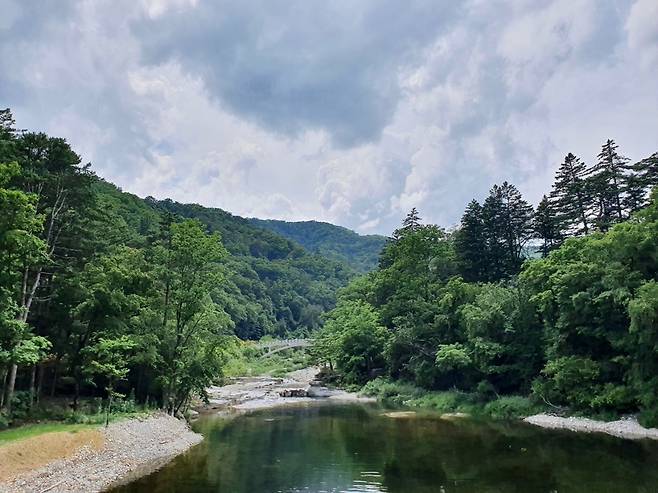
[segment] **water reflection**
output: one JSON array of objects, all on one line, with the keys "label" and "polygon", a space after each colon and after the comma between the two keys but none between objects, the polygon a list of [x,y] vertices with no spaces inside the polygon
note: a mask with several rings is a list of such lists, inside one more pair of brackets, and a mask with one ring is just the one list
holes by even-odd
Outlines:
[{"label": "water reflection", "polygon": [[210,492],[229,493],[294,492],[487,493],[528,492],[591,493],[646,493],[658,491],[658,446],[654,443],[625,441],[605,436],[589,436],[543,430],[520,424],[484,423],[467,420],[448,421],[432,415],[401,419],[384,416],[378,408],[355,405],[313,405],[305,407],[268,410],[230,420],[208,418],[196,426],[208,438],[201,444],[160,471],[115,491],[123,493],[160,492]]}]

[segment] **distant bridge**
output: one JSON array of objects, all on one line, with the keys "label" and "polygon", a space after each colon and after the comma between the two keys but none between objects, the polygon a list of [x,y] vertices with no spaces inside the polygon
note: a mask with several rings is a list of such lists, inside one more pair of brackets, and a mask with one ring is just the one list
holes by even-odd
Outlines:
[{"label": "distant bridge", "polygon": [[257,349],[261,349],[267,352],[262,356],[265,357],[270,356],[270,355],[287,349],[302,348],[311,346],[313,342],[313,339],[283,339],[281,340],[274,340],[263,342],[258,342],[254,345]]}]

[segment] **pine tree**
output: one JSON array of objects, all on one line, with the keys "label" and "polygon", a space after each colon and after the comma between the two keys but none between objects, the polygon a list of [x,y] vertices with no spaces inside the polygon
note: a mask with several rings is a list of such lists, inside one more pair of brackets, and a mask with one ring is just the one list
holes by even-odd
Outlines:
[{"label": "pine tree", "polygon": [[[647,205],[647,190],[641,175],[636,173],[632,173],[627,177],[623,205],[625,209],[630,213],[637,211]],[[641,163],[636,163],[634,166]]]},{"label": "pine tree", "polygon": [[486,240],[486,248],[488,275],[488,280],[493,281],[509,277],[518,273],[523,260],[523,249],[528,240],[532,237],[532,221],[533,211],[531,206],[524,200],[516,187],[505,181],[502,185],[494,185],[483,205],[483,223]]},{"label": "pine tree", "polygon": [[415,206],[407,215],[403,221],[402,227],[395,230],[393,234],[393,239],[398,240],[407,233],[415,231],[421,227],[421,219]]},{"label": "pine tree", "polygon": [[555,208],[557,225],[560,235],[564,237],[589,233],[590,229],[589,217],[591,205],[591,198],[588,193],[587,180],[587,169],[584,163],[570,152],[565,157],[564,161],[556,172],[554,184],[550,196]]},{"label": "pine tree", "polygon": [[599,230],[606,231],[615,223],[622,222],[627,215],[624,206],[624,192],[627,185],[628,159],[617,152],[618,147],[613,140],[608,139],[598,156],[598,161],[589,171],[588,183],[596,204],[596,225]]},{"label": "pine tree", "polygon": [[534,217],[533,228],[536,237],[542,240],[541,252],[543,257],[546,257],[550,251],[558,247],[562,243],[562,238],[559,229],[559,224],[554,205],[545,194],[537,207]]},{"label": "pine tree", "polygon": [[472,200],[468,205],[461,219],[461,226],[455,235],[455,246],[457,255],[459,259],[459,267],[461,275],[466,281],[475,282],[486,280],[487,263],[486,250],[486,240],[483,217],[483,211],[482,207],[476,200]]},{"label": "pine tree", "polygon": [[648,205],[647,198],[652,189],[658,186],[658,151],[650,156],[631,166],[632,173],[627,178],[624,202],[625,206],[629,212],[633,212],[642,208]]}]

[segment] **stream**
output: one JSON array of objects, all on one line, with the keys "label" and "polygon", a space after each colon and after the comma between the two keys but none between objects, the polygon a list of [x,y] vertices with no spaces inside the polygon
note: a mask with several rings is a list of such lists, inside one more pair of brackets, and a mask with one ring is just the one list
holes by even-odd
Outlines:
[{"label": "stream", "polygon": [[392,413],[374,404],[325,402],[266,409],[230,417],[206,416],[196,422],[194,428],[205,435],[205,441],[158,471],[111,491],[118,493],[174,492],[179,493],[205,492],[228,493],[317,492],[483,493],[532,492],[553,493],[648,493],[658,491],[658,442],[625,440],[599,434],[584,434],[542,429],[518,422],[510,423],[441,417],[437,414]]}]

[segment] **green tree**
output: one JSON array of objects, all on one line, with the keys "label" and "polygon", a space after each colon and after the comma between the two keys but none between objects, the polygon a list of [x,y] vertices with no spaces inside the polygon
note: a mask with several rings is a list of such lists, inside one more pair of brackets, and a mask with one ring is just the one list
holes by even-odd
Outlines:
[{"label": "green tree", "polygon": [[583,162],[570,152],[565,157],[564,161],[557,170],[550,198],[555,205],[560,233],[565,237],[583,234],[587,235],[590,231],[590,213],[592,202],[587,181],[587,168]]},{"label": "green tree", "polygon": [[21,349],[33,336],[27,325],[24,310],[26,301],[25,272],[35,265],[40,265],[47,259],[44,242],[38,237],[42,227],[43,219],[37,212],[36,205],[37,197],[19,190],[8,188],[8,184],[21,172],[16,162],[7,164],[0,164],[0,266],[0,304],[3,308],[0,312],[0,327],[2,331],[4,362],[2,371],[3,379],[3,406],[10,413],[12,403],[18,365],[25,362],[25,358],[20,357]]},{"label": "green tree", "polygon": [[101,338],[92,346],[86,347],[85,352],[88,359],[88,364],[85,370],[89,375],[99,375],[105,378],[107,382],[106,390],[108,398],[106,409],[106,420],[105,422],[106,428],[109,424],[109,417],[111,412],[113,399],[116,397],[123,397],[124,395],[116,392],[116,386],[119,381],[125,379],[129,372],[129,366],[131,357],[136,344],[129,336],[124,335],[119,337],[110,339]]},{"label": "green tree", "polygon": [[336,369],[341,373],[343,381],[347,383],[364,383],[373,376],[373,370],[385,368],[384,349],[390,337],[389,331],[380,324],[378,312],[370,305],[362,301],[341,301],[334,310],[328,313],[325,325],[314,349],[321,361],[336,362]]},{"label": "green tree", "polygon": [[202,386],[220,371],[222,336],[227,334],[226,330],[232,328],[229,316],[213,302],[210,296],[211,292],[222,280],[219,264],[226,254],[218,233],[207,235],[198,221],[189,220],[171,224],[168,236],[153,251],[153,261],[156,265],[157,293],[156,301],[160,314],[157,332],[159,349],[159,377],[163,390],[163,406],[173,415],[187,404],[192,391],[204,392]]},{"label": "green tree", "polygon": [[541,252],[543,257],[547,257],[548,253],[558,247],[561,243],[563,239],[559,227],[559,223],[554,204],[550,200],[545,194],[537,207],[534,217],[533,224],[534,235],[542,241]]},{"label": "green tree", "polygon": [[502,185],[494,185],[484,203],[482,211],[486,241],[486,248],[485,252],[488,267],[487,280],[494,281],[507,278],[516,274],[519,270],[524,258],[524,247],[532,236],[532,223],[533,211],[531,206],[524,200],[516,187],[505,181]]},{"label": "green tree", "polygon": [[588,171],[589,175],[587,181],[596,205],[596,217],[595,222],[598,229],[605,232],[615,223],[621,222],[625,218],[624,204],[624,192],[626,188],[628,165],[628,158],[621,156],[617,151],[618,147],[613,140],[607,140],[598,156],[598,162]]},{"label": "green tree", "polygon": [[468,205],[461,219],[461,226],[454,236],[455,248],[459,263],[459,269],[460,273],[465,280],[473,282],[485,280],[487,276],[487,257],[485,254],[487,247],[483,214],[482,207],[476,200],[472,200]]}]

